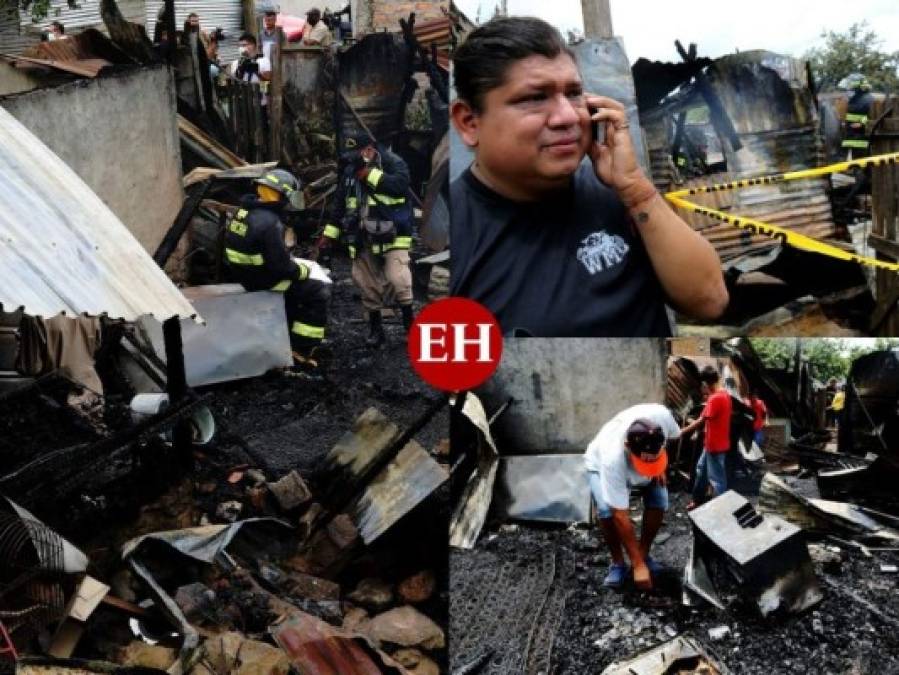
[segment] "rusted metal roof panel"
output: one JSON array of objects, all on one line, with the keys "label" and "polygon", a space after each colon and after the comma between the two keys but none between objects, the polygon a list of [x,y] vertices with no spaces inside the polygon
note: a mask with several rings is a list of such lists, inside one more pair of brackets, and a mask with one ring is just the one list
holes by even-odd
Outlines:
[{"label": "rusted metal roof panel", "polygon": [[112,64],[102,59],[58,60],[38,58],[34,58],[25,56],[14,57],[10,55],[0,54],[0,57],[5,57],[15,59],[14,64],[19,68],[33,66],[50,68],[85,77],[93,78],[97,77],[102,69]]},{"label": "rusted metal roof panel", "polygon": [[[662,190],[707,185],[824,165],[823,145],[817,132],[818,118],[802,61],[768,52],[757,51],[726,56],[711,63],[705,70],[705,78],[719,100],[742,145],[737,151],[724,141],[721,148],[729,172],[679,182],[670,153],[672,139],[667,133],[674,115],[698,105],[697,84],[684,85],[681,92],[669,103],[647,111],[642,121],[649,141],[654,183]],[[770,223],[817,239],[833,237],[836,232],[829,200],[827,178],[818,178],[698,195],[693,198],[697,204]],[[748,255],[769,252],[780,246],[777,241],[699,215],[680,211],[680,215],[714,245],[723,262],[731,261]]]},{"label": "rusted metal roof panel", "polygon": [[70,314],[106,315],[131,320],[150,313],[162,321],[173,316],[191,317],[196,315],[194,309],[123,224],[77,174],[9,113],[0,107],[0,286],[0,305],[8,312],[22,307],[30,315],[48,317],[64,312]]},{"label": "rusted metal roof panel", "polygon": [[438,463],[414,440],[406,445],[393,460],[366,488],[353,513],[354,521],[365,543],[370,544],[433,492],[449,478],[448,471]]}]

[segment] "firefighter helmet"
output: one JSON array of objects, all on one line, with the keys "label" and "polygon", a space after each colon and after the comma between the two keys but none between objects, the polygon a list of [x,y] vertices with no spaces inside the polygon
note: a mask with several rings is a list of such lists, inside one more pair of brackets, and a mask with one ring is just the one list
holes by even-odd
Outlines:
[{"label": "firefighter helmet", "polygon": [[288,200],[293,192],[299,189],[299,182],[290,172],[280,169],[273,169],[265,173],[260,177],[253,180],[256,184],[265,186],[275,190]]},{"label": "firefighter helmet", "polygon": [[254,180],[255,184],[274,190],[281,195],[286,203],[295,210],[303,210],[305,207],[303,195],[299,181],[294,175],[287,171],[282,169],[273,169],[265,173],[260,177]]},{"label": "firefighter helmet", "polygon": [[837,88],[844,90],[851,91],[855,90],[870,91],[872,87],[867,77],[860,73],[852,73],[844,78],[838,83]]}]

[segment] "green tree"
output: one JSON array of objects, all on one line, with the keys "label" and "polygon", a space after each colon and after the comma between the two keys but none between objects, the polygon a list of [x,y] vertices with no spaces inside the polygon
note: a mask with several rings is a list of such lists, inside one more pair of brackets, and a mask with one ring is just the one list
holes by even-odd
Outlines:
[{"label": "green tree", "polygon": [[812,63],[818,87],[821,91],[830,91],[835,89],[838,82],[851,73],[860,73],[868,77],[874,91],[888,93],[899,91],[899,77],[896,72],[899,67],[899,51],[890,53],[881,50],[882,41],[866,22],[852,24],[846,32],[826,31],[820,35],[825,44],[808,51],[804,57]]},{"label": "green tree", "polygon": [[[861,344],[851,339],[825,338],[807,338],[800,340],[802,358],[809,363],[814,377],[820,381],[825,382],[831,378],[843,380],[847,377],[853,361],[862,355],[876,351],[899,348],[899,338],[878,338],[872,343]],[[795,356],[796,340],[780,338],[750,338],[750,342],[766,368],[783,369],[792,369]]]},{"label": "green tree", "polygon": [[[0,0],[0,14],[14,11],[24,13],[30,13],[33,22],[38,22],[48,17],[51,9],[51,0]],[[73,9],[78,7],[77,0],[67,0],[68,7]]]}]

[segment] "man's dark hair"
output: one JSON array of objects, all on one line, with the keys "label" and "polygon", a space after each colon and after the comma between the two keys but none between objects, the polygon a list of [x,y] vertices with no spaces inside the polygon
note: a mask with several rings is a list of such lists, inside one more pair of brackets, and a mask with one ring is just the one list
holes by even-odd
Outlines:
[{"label": "man's dark hair", "polygon": [[63,24],[61,22],[57,21],[53,21],[50,25],[57,28],[61,34],[65,34],[65,28]]},{"label": "man's dark hair", "polygon": [[661,428],[648,419],[642,418],[633,422],[628,428],[626,432],[626,440],[629,448],[633,453],[638,455],[643,453],[658,454],[665,442],[665,435]]},{"label": "man's dark hair", "polygon": [[565,42],[558,30],[543,20],[531,17],[501,17],[494,19],[475,29],[455,51],[453,57],[453,72],[455,87],[459,98],[465,100],[477,113],[482,110],[484,96],[491,90],[503,85],[508,68],[518,61],[536,54],[551,59],[565,53],[575,60],[574,54]]},{"label": "man's dark hair", "polygon": [[716,368],[710,365],[706,365],[700,373],[700,381],[708,385],[712,385],[720,381],[720,377]]},{"label": "man's dark hair", "polygon": [[264,16],[268,17],[269,16],[277,16],[277,12],[273,10],[267,10],[264,12]]},{"label": "man's dark hair", "polygon": [[244,41],[252,43],[255,47],[257,44],[257,39],[251,32],[245,32],[240,35],[239,41]]}]

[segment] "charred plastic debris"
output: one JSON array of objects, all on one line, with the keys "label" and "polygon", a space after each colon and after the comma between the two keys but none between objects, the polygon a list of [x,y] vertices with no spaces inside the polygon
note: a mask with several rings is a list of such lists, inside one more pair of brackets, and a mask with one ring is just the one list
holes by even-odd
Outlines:
[{"label": "charred plastic debris", "polygon": [[[816,167],[839,161],[840,125],[835,97],[818,97],[812,70],[804,61],[762,50],[732,54],[714,60],[698,57],[695,44],[687,50],[677,43],[683,63],[662,63],[639,59],[632,68],[651,174],[661,192]],[[680,215],[714,245],[722,260],[732,300],[718,330],[733,335],[807,335],[866,334],[873,330],[868,315],[880,297],[873,284],[873,271],[818,255],[802,253],[771,238],[686,211]],[[771,223],[864,255],[872,218],[870,197],[851,174],[834,175],[696,195],[696,204]],[[683,326],[686,331],[702,334],[702,327]]]},{"label": "charred plastic debris", "polygon": [[[0,272],[0,444],[4,459],[0,486],[0,668],[19,672],[326,673],[436,673],[445,672],[447,480],[446,403],[414,375],[400,340],[377,352],[364,348],[358,304],[344,259],[336,255],[330,341],[337,356],[321,378],[283,377],[291,361],[282,296],[223,283],[221,227],[252,179],[276,163],[227,132],[235,120],[206,86],[196,53],[185,47],[175,54],[175,90],[170,120],[181,144],[186,199],[170,228],[149,247],[38,137],[0,107],[0,198],[6,206]],[[445,103],[437,83],[447,75],[443,50],[453,33],[450,19],[415,26],[411,16],[403,33],[368,35],[338,54],[298,49],[292,66],[285,48],[283,69],[299,87],[314,72],[344,79],[315,81],[320,126],[300,129],[296,120],[315,121],[305,107],[287,121],[292,91],[285,79],[282,153],[274,156],[304,177],[309,218],[295,226],[298,254],[306,256],[324,223],[335,187],[337,138],[363,128],[401,148],[414,174],[414,197],[439,214],[443,195],[431,177],[430,155],[445,131]],[[111,38],[86,33],[65,43],[94,50],[67,57],[49,53],[33,74],[43,85],[105,78],[144,68],[158,70],[140,32],[120,21]],[[415,130],[406,127],[415,81],[427,82],[432,77]],[[378,71],[381,82],[375,95],[363,89],[363,66]],[[40,247],[29,228],[41,222]],[[97,55],[109,61],[86,72]]]},{"label": "charred plastic debris", "polygon": [[[702,438],[684,439],[669,452],[671,508],[652,552],[664,566],[651,592],[607,590],[601,584],[609,558],[592,518],[582,468],[564,455],[506,458],[496,420],[527,401],[514,400],[489,415],[471,395],[452,417],[452,445],[468,450],[454,461],[455,511],[451,522],[450,631],[452,673],[560,672],[650,673],[889,672],[897,668],[895,632],[899,615],[894,601],[899,557],[895,454],[888,440],[899,399],[896,352],[878,352],[855,361],[840,434],[824,425],[824,385],[814,381],[801,357],[781,369],[764,369],[747,340],[720,342],[685,338],[670,343],[665,403],[683,420],[701,410],[699,370],[712,363],[721,371],[735,406],[732,439],[742,458],[729,467],[731,491],[687,513],[685,505]],[[761,449],[752,440],[751,415],[740,399],[751,388],[767,403],[771,418]],[[514,465],[528,459],[535,472],[524,478]],[[637,524],[642,517],[638,499],[630,507]]]}]

